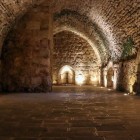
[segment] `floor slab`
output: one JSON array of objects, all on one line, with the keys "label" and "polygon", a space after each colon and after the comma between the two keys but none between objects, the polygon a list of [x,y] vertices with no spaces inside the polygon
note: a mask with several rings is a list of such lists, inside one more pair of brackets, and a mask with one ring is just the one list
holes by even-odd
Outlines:
[{"label": "floor slab", "polygon": [[53,93],[14,93],[4,94],[4,93],[0,95],[0,140],[94,140],[120,140],[124,139],[131,140],[140,140],[140,96],[126,96],[122,93],[104,88],[93,87],[89,86],[62,86],[64,87],[59,86],[57,87],[53,87]]}]

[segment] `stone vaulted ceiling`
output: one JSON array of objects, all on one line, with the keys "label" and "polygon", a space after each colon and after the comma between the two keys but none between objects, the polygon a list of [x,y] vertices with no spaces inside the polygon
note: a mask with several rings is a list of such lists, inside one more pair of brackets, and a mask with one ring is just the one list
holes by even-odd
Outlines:
[{"label": "stone vaulted ceiling", "polygon": [[35,5],[41,5],[39,6],[50,5],[51,10],[54,15],[54,32],[58,32],[62,30],[70,30],[78,34],[80,34],[85,38],[90,41],[97,50],[100,55],[102,60],[105,61],[111,59],[115,61],[120,58],[123,50],[123,44],[125,40],[130,36],[133,40],[135,45],[134,54],[136,49],[137,50],[140,45],[140,30],[139,32],[140,26],[140,0],[1,0],[0,3],[0,46],[2,46],[4,40],[9,30],[16,21],[30,9]]}]

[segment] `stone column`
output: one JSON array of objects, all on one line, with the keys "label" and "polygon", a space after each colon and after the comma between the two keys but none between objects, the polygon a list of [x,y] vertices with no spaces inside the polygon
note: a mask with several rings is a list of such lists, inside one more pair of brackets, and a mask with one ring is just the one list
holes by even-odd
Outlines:
[{"label": "stone column", "polygon": [[140,62],[138,65],[137,78],[136,91],[137,94],[140,94]]},{"label": "stone column", "polygon": [[107,68],[104,68],[104,73],[103,71],[104,79],[104,87],[107,87]]},{"label": "stone column", "polygon": [[[48,35],[49,39],[50,51],[50,77],[51,87],[53,83],[53,76],[52,74],[53,70],[52,72],[53,68],[52,69],[53,65],[53,45],[54,47],[53,38],[53,15],[51,6],[49,6],[49,37]],[[52,90],[52,87],[51,88]]]},{"label": "stone column", "polygon": [[137,68],[136,66],[137,70],[136,75],[136,80],[133,86],[133,90],[136,94],[140,94],[140,48],[137,53],[136,64]]},{"label": "stone column", "polygon": [[99,67],[98,74],[98,83],[100,87],[101,85],[101,69]]},{"label": "stone column", "polygon": [[100,69],[100,86],[104,86],[104,70],[101,66]]},{"label": "stone column", "polygon": [[114,67],[114,71],[113,82],[113,89],[116,89],[117,88],[117,84],[118,74],[118,68],[116,67]]},{"label": "stone column", "polygon": [[2,86],[1,88],[2,80],[2,76],[1,73],[2,75],[1,71],[2,67],[1,69],[2,65],[1,67],[1,59],[0,62],[0,93],[2,89],[1,90]]}]

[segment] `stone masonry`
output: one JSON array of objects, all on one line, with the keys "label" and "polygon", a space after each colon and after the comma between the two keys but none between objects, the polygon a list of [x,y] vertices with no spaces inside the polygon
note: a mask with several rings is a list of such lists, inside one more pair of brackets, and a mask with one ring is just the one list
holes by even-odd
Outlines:
[{"label": "stone masonry", "polygon": [[133,91],[133,86],[136,80],[136,75],[137,71],[136,62],[135,60],[128,60],[130,61],[122,62],[119,64],[120,71],[119,69],[118,85],[119,90],[126,91],[130,93],[134,92]]},{"label": "stone masonry", "polygon": [[113,91],[109,91],[106,89],[97,88],[89,86],[85,87],[76,86],[70,87],[53,87],[53,94],[25,94],[27,93],[3,95],[0,98],[0,126],[0,139],[3,140],[140,140],[140,113],[139,109],[140,107],[139,96],[134,97],[132,96],[124,96],[123,94]]},{"label": "stone masonry", "polygon": [[37,92],[41,92],[48,91],[50,87],[51,82],[50,63],[50,55],[51,51],[50,45],[52,40],[50,36],[50,31],[52,24],[50,23],[50,19],[51,15],[49,13],[49,7],[45,6],[44,9],[39,7],[36,7],[29,12],[20,19],[20,20],[14,27],[9,34],[5,42],[2,52],[2,82],[3,80],[2,87],[3,91],[16,91]]},{"label": "stone masonry", "polygon": [[53,60],[53,77],[54,81],[56,78],[58,82],[58,77],[60,69],[64,66],[67,65],[71,66],[74,69],[75,73],[79,72],[79,71],[83,73],[86,78],[85,81],[86,84],[90,84],[90,76],[94,73],[98,72],[99,68],[99,60],[98,60],[96,55],[92,48],[85,40],[71,32],[65,31],[58,33],[55,35],[54,36],[54,41]]},{"label": "stone masonry", "polygon": [[[128,38],[132,39],[134,43],[132,51],[121,63],[133,69],[133,67],[137,67],[137,63],[130,61],[135,61],[136,56],[139,49],[140,43],[140,34],[139,30],[140,26],[140,12],[139,7],[140,3],[139,0],[92,0],[51,0],[53,1],[45,0],[20,0],[22,1],[14,0],[1,0],[0,3],[0,49],[0,54],[3,46],[3,50],[8,50],[7,44],[12,44],[14,41],[14,46],[21,46],[27,41],[28,43],[34,46],[31,42],[35,43],[36,39],[31,38],[35,41],[28,41],[26,40],[30,40],[26,35],[33,36],[39,33],[34,30],[39,29],[40,33],[43,34],[44,26],[46,29],[46,25],[49,20],[47,17],[44,20],[43,14],[39,14],[38,10],[33,11],[33,13],[36,13],[36,22],[34,16],[27,19],[29,24],[27,28],[32,30],[32,34],[26,31],[25,30],[23,34],[24,27],[23,23],[17,26],[19,19],[24,19],[27,12],[30,14],[30,10],[38,7],[46,13],[45,8],[49,5],[52,16],[54,19],[55,25],[57,25],[58,31],[62,26],[72,28],[76,27],[78,31],[80,31],[83,36],[84,37],[97,46],[97,51],[100,54],[103,66],[107,64],[110,60],[116,63],[120,63],[121,58],[123,57],[122,55],[125,50],[124,45],[123,45]],[[137,71],[133,70],[128,70],[126,75],[124,75],[122,81],[124,81],[133,75],[134,75],[132,79],[137,79],[135,76]],[[48,33],[51,46],[53,46],[52,41],[50,36],[52,35],[55,28],[49,26],[48,30],[45,34],[45,38],[48,39],[47,34]],[[131,88],[130,82],[126,82],[118,83],[124,89],[127,91]],[[2,74],[3,76],[8,75],[6,70],[9,69],[12,71],[10,64],[5,70]],[[5,58],[5,63],[7,63],[8,59],[12,62],[12,57],[14,58],[16,56],[9,56]],[[17,37],[17,33],[26,38],[23,44],[21,38]],[[10,47],[9,52],[13,51],[21,53],[22,51],[17,49],[16,51]],[[38,35],[37,40],[44,40],[44,37],[40,38],[43,35]],[[12,72],[8,78],[13,79],[12,75],[17,75]],[[15,82],[8,81],[4,81],[9,85]],[[32,81],[40,81],[36,83],[41,83],[40,78],[36,78],[38,79]],[[16,30],[16,35],[15,34],[10,32],[15,30]],[[29,81],[30,85],[37,85]],[[5,54],[2,54],[3,57],[0,58],[4,59]],[[9,38],[14,38],[11,42]],[[13,25],[17,25],[15,29]],[[28,67],[31,65],[27,63]],[[17,40],[16,41],[15,37],[16,36]],[[15,61],[20,61],[19,59]],[[29,77],[34,77],[33,75]],[[5,52],[8,53],[8,51]]]},{"label": "stone masonry", "polygon": [[[94,25],[95,23],[97,26],[97,30],[104,38],[108,43],[110,50],[112,54],[111,55],[115,60],[120,58],[116,58],[121,56],[123,40],[124,41],[128,36],[132,36],[133,39],[136,47],[139,47],[140,42],[139,35],[139,31],[140,21],[138,17],[140,16],[139,5],[139,1],[137,0],[101,0],[95,1],[97,0],[76,0],[78,1],[72,0],[51,0],[53,1],[49,2],[52,8],[53,13],[62,13],[60,12],[66,9],[70,11],[76,12],[82,15],[83,19],[87,18],[87,20],[92,21]],[[7,1],[2,0],[1,3],[1,11],[2,15],[1,30],[2,28],[1,36],[1,40],[3,40],[3,38],[7,32],[7,28],[11,27],[10,25],[15,19],[15,17],[17,17],[29,9],[27,8],[35,4],[41,5],[45,5],[48,1],[41,0],[40,2],[35,1],[37,0],[31,1],[23,0],[20,2],[12,1],[12,2],[7,0]],[[65,15],[64,13],[61,14]],[[104,6],[101,5],[103,4]],[[2,41],[1,44],[2,46]]]}]

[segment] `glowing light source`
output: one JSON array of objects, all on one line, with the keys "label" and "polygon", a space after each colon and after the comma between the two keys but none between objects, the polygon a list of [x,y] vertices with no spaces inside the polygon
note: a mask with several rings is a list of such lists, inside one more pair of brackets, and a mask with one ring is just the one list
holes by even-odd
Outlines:
[{"label": "glowing light source", "polygon": [[129,90],[130,94],[131,93],[133,92],[133,88],[132,85],[130,85]]},{"label": "glowing light source", "polygon": [[105,75],[104,80],[104,86],[107,87],[107,77]]},{"label": "glowing light source", "polygon": [[59,72],[60,79],[60,83],[63,84],[69,84],[73,83],[74,75],[74,71],[72,67],[68,65],[66,65],[62,67]]},{"label": "glowing light source", "polygon": [[96,80],[97,82],[97,77],[95,76],[93,77],[91,77],[91,81],[95,82]]},{"label": "glowing light source", "polygon": [[125,97],[126,96],[130,94],[124,93]]},{"label": "glowing light source", "polygon": [[57,84],[57,80],[53,80],[53,84]]},{"label": "glowing light source", "polygon": [[61,71],[61,73],[70,72],[71,72],[71,67],[66,65],[66,66],[63,67]]},{"label": "glowing light source", "polygon": [[132,76],[129,78],[129,83],[128,87],[129,85],[128,89],[129,87],[129,92],[132,93],[133,93],[133,89],[134,91],[133,86],[136,80],[136,77]]},{"label": "glowing light source", "polygon": [[114,83],[114,76],[111,77],[113,78],[111,78]]},{"label": "glowing light source", "polygon": [[82,85],[85,79],[83,75],[82,74],[78,74],[78,76],[76,78],[76,82],[78,85]]}]

